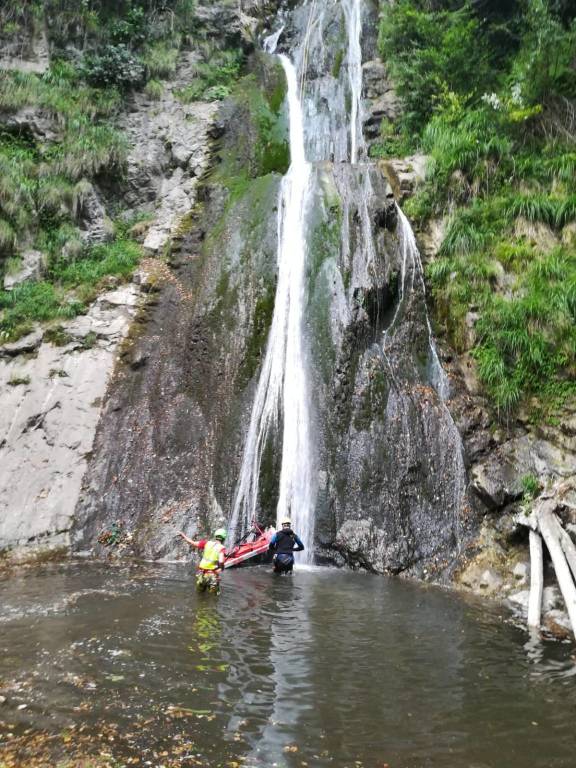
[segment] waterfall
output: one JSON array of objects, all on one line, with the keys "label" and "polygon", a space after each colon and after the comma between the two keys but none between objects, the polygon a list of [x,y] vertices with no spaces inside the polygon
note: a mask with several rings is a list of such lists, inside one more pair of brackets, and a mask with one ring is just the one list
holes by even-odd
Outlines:
[{"label": "waterfall", "polygon": [[350,163],[355,164],[358,160],[359,153],[364,151],[364,144],[362,126],[361,96],[362,92],[362,60],[361,37],[362,28],[361,11],[361,0],[342,0],[342,6],[344,12],[349,41],[347,58],[348,78],[350,90],[351,111],[350,118]]},{"label": "waterfall", "polygon": [[[369,163],[362,131],[362,0],[335,0],[323,3],[313,0],[296,8],[301,43],[289,56],[278,55],[287,80],[291,165],[281,183],[278,204],[277,288],[271,326],[252,409],[229,526],[233,535],[245,532],[260,515],[259,487],[264,451],[282,449],[276,518],[290,517],[306,548],[299,559],[312,561],[318,471],[321,460],[313,430],[311,363],[306,328],[308,300],[307,269],[313,207],[322,196],[320,178],[327,161],[334,161],[330,171],[342,204],[341,257],[350,264],[355,281],[348,294],[348,302],[374,291],[382,274],[382,247],[374,217],[377,180],[373,164]],[[399,460],[405,464],[412,449],[411,421],[414,417],[414,404],[407,391],[422,374],[422,368],[409,362],[410,375],[400,361],[403,354],[409,357],[413,351],[403,345],[412,336],[402,331],[405,316],[427,331],[428,365],[424,383],[430,382],[443,402],[448,396],[448,381],[439,361],[426,308],[423,268],[412,230],[402,211],[398,208],[396,233],[400,255],[398,296],[391,321],[376,343],[394,389],[388,402],[391,415],[395,408],[399,417],[389,422],[387,414],[379,414],[388,424],[402,424],[399,446],[405,446]],[[454,478],[449,507],[458,510],[464,491],[462,454],[459,436],[446,406],[442,403],[439,427],[445,434],[446,455],[437,460]],[[338,67],[324,39],[325,28],[332,24],[340,11],[348,42]],[[264,49],[271,54],[275,53],[283,27],[264,39]],[[414,501],[428,511],[416,491]],[[415,302],[415,312],[403,312]],[[439,515],[447,512],[438,501]],[[394,475],[389,478],[391,495]],[[398,502],[387,498],[386,505]]]},{"label": "waterfall", "polygon": [[304,128],[296,69],[286,56],[280,55],[288,86],[291,165],[281,184],[278,211],[278,280],[273,317],[265,356],[254,402],[230,524],[232,531],[246,530],[257,516],[259,483],[262,455],[271,430],[282,422],[282,454],[277,521],[289,516],[306,547],[301,559],[308,560],[312,558],[313,525],[313,508],[315,492],[311,438],[309,385],[302,329],[305,300],[305,272],[306,258],[305,219],[310,196],[311,166],[306,162],[304,144]]},{"label": "waterfall", "polygon": [[[425,318],[428,334],[428,343],[430,352],[429,377],[433,386],[442,400],[446,400],[449,394],[449,383],[445,372],[439,360],[428,313],[425,298],[426,294],[424,277],[421,259],[413,231],[405,215],[399,206],[397,205],[399,234],[402,254],[402,272],[400,282],[400,299],[390,329],[394,326],[398,311],[402,304],[402,300],[406,289],[406,268],[409,261],[411,268],[411,287],[413,287],[414,276],[416,276],[420,284],[424,300],[424,308]],[[384,335],[383,345],[385,351],[387,334],[390,328]]]}]

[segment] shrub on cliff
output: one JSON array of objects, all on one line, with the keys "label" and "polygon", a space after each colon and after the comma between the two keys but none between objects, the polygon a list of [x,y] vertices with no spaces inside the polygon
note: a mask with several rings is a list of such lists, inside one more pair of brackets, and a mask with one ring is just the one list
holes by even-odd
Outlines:
[{"label": "shrub on cliff", "polygon": [[86,56],[81,67],[80,72],[89,84],[98,87],[116,87],[122,90],[126,90],[143,86],[145,79],[145,67],[141,59],[132,52],[124,45],[109,45],[105,46],[95,53]]}]

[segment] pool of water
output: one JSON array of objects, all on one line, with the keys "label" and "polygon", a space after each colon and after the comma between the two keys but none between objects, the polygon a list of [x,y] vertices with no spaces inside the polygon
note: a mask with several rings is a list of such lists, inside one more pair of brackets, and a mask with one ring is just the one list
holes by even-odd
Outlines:
[{"label": "pool of water", "polygon": [[0,766],[67,765],[79,756],[93,755],[97,765],[317,767],[428,768],[572,768],[576,763],[576,665],[573,645],[531,640],[524,630],[510,622],[506,610],[451,593],[398,580],[329,569],[300,569],[291,577],[274,577],[266,566],[226,572],[221,596],[196,595],[190,567],[162,565],[108,566],[84,563],[25,571],[0,581],[0,716]]}]

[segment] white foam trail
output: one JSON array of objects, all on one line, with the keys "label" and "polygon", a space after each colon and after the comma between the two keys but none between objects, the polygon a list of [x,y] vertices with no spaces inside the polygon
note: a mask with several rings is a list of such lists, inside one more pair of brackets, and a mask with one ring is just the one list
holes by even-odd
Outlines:
[{"label": "white foam trail", "polygon": [[305,276],[306,254],[305,222],[311,187],[311,169],[305,158],[303,119],[295,67],[285,55],[279,55],[287,79],[290,128],[291,165],[281,184],[278,220],[278,280],[273,317],[265,356],[255,398],[230,525],[231,530],[237,533],[245,531],[257,516],[259,483],[262,454],[272,428],[277,428],[282,413],[282,457],[277,520],[290,516],[294,529],[303,540],[305,550],[301,557],[304,562],[312,559],[315,487],[311,438],[309,386],[303,336],[303,318],[306,295]]}]

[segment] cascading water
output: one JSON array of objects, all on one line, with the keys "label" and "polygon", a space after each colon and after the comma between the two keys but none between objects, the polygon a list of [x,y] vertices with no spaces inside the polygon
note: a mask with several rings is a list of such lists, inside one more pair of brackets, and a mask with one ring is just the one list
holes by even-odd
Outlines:
[{"label": "cascading water", "polygon": [[351,105],[350,118],[350,161],[353,165],[358,161],[359,153],[365,150],[362,128],[362,104],[361,100],[362,90],[362,60],[361,37],[362,26],[361,9],[361,0],[342,0],[342,6],[345,17],[349,43],[348,48],[348,59],[347,63]]},{"label": "cascading water", "polygon": [[[305,291],[304,280],[307,248],[305,238],[305,218],[310,195],[310,167],[305,158],[303,122],[295,68],[286,56],[280,55],[280,60],[285,71],[288,87],[291,165],[281,184],[278,219],[278,281],[271,330],[254,403],[230,525],[232,531],[246,530],[257,516],[259,482],[262,454],[270,431],[282,421],[282,457],[277,520],[290,516],[305,546],[304,561],[312,557],[314,488],[313,455],[311,445],[310,404],[306,357],[302,332]],[[273,35],[269,40],[270,46],[275,44]]]},{"label": "cascading water", "polygon": [[[299,48],[300,84],[296,68],[284,54],[279,56],[286,75],[290,128],[291,166],[281,185],[278,220],[278,281],[272,325],[252,412],[230,524],[232,532],[244,532],[257,517],[260,472],[263,452],[271,432],[282,423],[282,452],[277,521],[289,516],[306,547],[301,560],[311,562],[314,527],[314,506],[316,491],[314,456],[311,435],[311,404],[306,353],[303,335],[304,310],[306,302],[305,277],[307,246],[305,232],[305,219],[311,196],[312,172],[306,157],[306,144],[313,144],[313,159],[325,159],[334,152],[334,143],[338,144],[340,153],[354,164],[363,145],[361,126],[361,23],[360,0],[343,0],[342,5],[348,33],[347,68],[351,107],[348,138],[347,120],[343,120],[335,138],[330,130],[326,144],[325,125],[313,119],[304,119],[300,96],[304,89],[311,37],[322,28],[322,11],[315,0],[311,5],[303,45]],[[274,54],[283,27],[265,39],[264,49]],[[337,102],[344,108],[344,89],[339,85]],[[308,100],[308,111],[314,111],[314,97]]]},{"label": "cascading water", "polygon": [[[458,517],[465,493],[465,476],[459,434],[443,401],[448,397],[448,381],[439,361],[426,308],[422,265],[412,229],[399,207],[395,207],[395,254],[389,252],[381,233],[382,180],[374,164],[369,162],[362,130],[362,0],[349,0],[327,3],[314,0],[296,7],[292,21],[300,33],[301,44],[288,56],[279,55],[288,85],[291,166],[281,185],[278,210],[278,279],[273,318],[252,410],[230,523],[233,533],[244,533],[258,516],[260,478],[264,451],[281,437],[281,460],[277,520],[289,515],[306,548],[303,559],[311,561],[319,475],[336,485],[338,477],[348,477],[347,490],[322,490],[332,496],[336,525],[362,517],[364,503],[370,520],[384,515],[382,531],[369,535],[378,549],[369,558],[396,561],[399,544],[389,538],[412,540],[424,559],[460,540]],[[308,337],[315,309],[309,290],[314,281],[311,255],[320,208],[328,226],[340,207],[340,252],[330,290],[336,313],[331,322],[332,343],[341,344],[354,317],[369,317],[377,330],[372,347],[356,359],[358,384],[382,360],[390,388],[381,413],[375,411],[369,431],[352,428],[346,441],[338,443],[339,427],[327,407],[328,390],[320,398],[311,385],[319,383],[317,348]],[[347,35],[347,47],[336,66],[333,52],[324,40],[328,29],[338,30],[343,20]],[[431,455],[428,473],[416,484],[408,474],[420,450]],[[396,301],[386,321],[378,319],[381,292],[385,304],[393,296],[389,270],[398,268]],[[332,448],[327,448],[312,426],[315,406],[332,436]],[[436,389],[441,405],[435,416],[425,415],[427,385]],[[357,484],[367,472],[376,473],[370,502]],[[435,531],[448,514],[452,524],[420,542],[422,522]],[[380,442],[388,444],[387,468],[370,454]],[[274,52],[283,28],[266,38],[263,46],[270,54]],[[350,286],[337,298],[344,268],[351,271]],[[336,208],[326,208],[327,187],[337,196]],[[448,478],[440,491],[437,479],[444,472]]]},{"label": "cascading water", "polygon": [[[411,266],[411,283],[413,288],[414,277],[416,276],[420,284],[424,297],[425,295],[425,285],[421,260],[413,231],[405,215],[398,205],[399,236],[402,252],[402,262],[403,266],[401,279],[402,295],[406,289],[406,267],[409,262]],[[439,360],[428,314],[424,303],[425,318],[428,334],[428,340],[430,356],[429,371],[429,378],[441,399],[446,400],[449,394],[449,385],[448,380]],[[385,349],[387,333],[383,343]],[[397,310],[402,306],[400,300]]]}]

